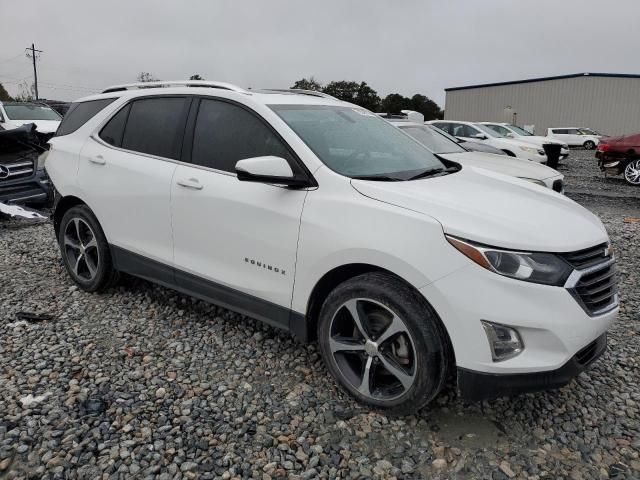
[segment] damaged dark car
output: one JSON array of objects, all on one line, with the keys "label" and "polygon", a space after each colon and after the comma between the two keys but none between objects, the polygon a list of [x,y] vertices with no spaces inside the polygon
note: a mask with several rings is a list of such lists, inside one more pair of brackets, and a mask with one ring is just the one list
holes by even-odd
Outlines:
[{"label": "damaged dark car", "polygon": [[13,129],[0,131],[0,202],[6,204],[19,204],[42,207],[50,206],[53,198],[52,186],[44,168],[44,154],[47,150],[46,141],[50,135],[44,136],[38,133],[35,124],[29,124]]}]

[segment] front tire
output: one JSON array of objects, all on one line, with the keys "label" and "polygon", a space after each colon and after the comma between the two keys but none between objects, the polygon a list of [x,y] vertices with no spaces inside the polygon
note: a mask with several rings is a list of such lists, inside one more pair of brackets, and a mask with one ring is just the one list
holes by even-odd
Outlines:
[{"label": "front tire", "polygon": [[596,148],[595,142],[588,140],[590,141],[586,141],[583,145],[584,148],[588,150],[592,150]]},{"label": "front tire", "polygon": [[629,162],[626,166],[624,171],[624,175],[625,181],[631,185],[640,186],[640,159],[636,159]]},{"label": "front tire", "polygon": [[117,279],[117,273],[114,269],[107,240],[95,216],[86,205],[80,205],[71,208],[63,215],[58,233],[58,241],[64,265],[72,280],[84,291],[93,292],[103,290],[113,285]]},{"label": "front tire", "polygon": [[393,276],[382,273],[369,273],[358,276],[343,283],[330,293],[322,306],[318,326],[318,338],[321,353],[328,369],[343,390],[360,402],[375,407],[390,410],[394,413],[402,414],[416,411],[434,398],[442,388],[448,371],[448,356],[446,335],[436,313],[420,294]]}]

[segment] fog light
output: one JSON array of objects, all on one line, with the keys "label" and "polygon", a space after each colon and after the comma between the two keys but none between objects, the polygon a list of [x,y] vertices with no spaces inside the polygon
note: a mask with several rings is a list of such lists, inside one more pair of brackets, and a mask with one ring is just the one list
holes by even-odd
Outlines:
[{"label": "fog light", "polygon": [[493,360],[494,362],[503,361],[507,359],[512,358],[520,354],[524,347],[523,343],[518,333],[515,329],[502,325],[482,320],[481,322],[488,338]]}]

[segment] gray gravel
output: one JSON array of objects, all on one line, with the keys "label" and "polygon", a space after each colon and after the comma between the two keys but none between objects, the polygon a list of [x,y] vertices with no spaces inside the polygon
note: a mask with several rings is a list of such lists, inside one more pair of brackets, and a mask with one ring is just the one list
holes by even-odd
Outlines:
[{"label": "gray gravel", "polygon": [[[467,405],[458,400],[451,385],[419,415],[394,418],[363,408],[339,392],[323,367],[315,345],[300,345],[277,331],[251,320],[140,280],[128,279],[104,295],[78,292],[61,267],[50,223],[19,228],[19,222],[0,222],[0,380],[0,478],[291,478],[437,478],[627,479],[640,477],[640,225],[628,219],[640,216],[640,189],[630,190],[617,179],[602,180],[590,152],[575,151],[561,168],[567,177],[569,194],[600,215],[610,232],[619,259],[622,306],[620,316],[610,334],[610,348],[603,358],[573,383],[558,391]],[[54,318],[37,322],[20,321],[17,314],[22,311],[51,314]]]}]

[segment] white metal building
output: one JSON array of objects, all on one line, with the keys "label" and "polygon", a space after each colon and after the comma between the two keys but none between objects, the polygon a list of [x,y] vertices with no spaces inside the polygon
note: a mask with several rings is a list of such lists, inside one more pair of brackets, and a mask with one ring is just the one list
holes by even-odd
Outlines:
[{"label": "white metal building", "polygon": [[510,122],[522,126],[535,126],[535,134],[546,135],[548,127],[587,127],[609,135],[620,135],[640,132],[640,75],[603,73],[581,73],[568,75],[450,88],[446,89],[445,120]]}]

